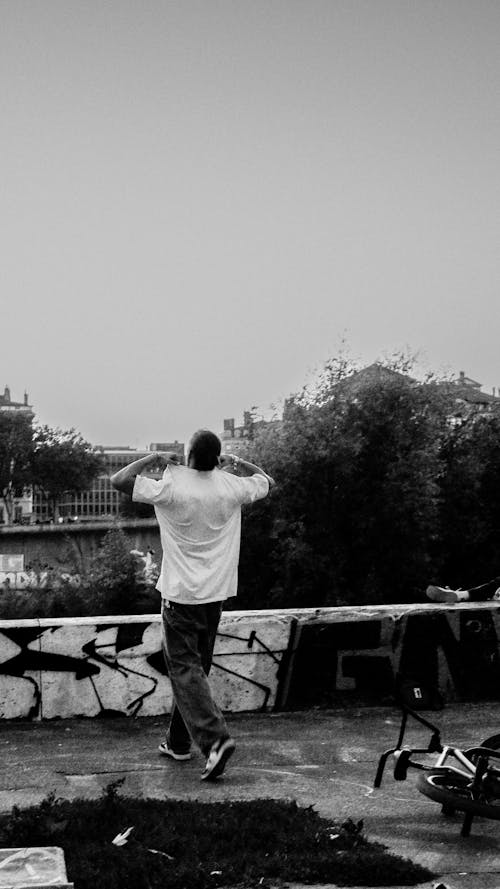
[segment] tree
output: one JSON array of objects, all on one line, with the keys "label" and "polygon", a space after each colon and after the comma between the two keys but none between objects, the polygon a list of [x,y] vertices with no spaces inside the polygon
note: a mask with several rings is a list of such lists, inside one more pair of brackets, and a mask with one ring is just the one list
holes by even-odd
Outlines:
[{"label": "tree", "polygon": [[32,416],[26,413],[1,411],[0,416],[0,494],[6,511],[8,523],[11,523],[13,516],[13,501],[17,490],[30,483],[31,477],[31,463],[33,452],[33,437]]},{"label": "tree", "polygon": [[104,470],[104,461],[99,451],[88,443],[75,429],[63,430],[41,425],[34,430],[32,463],[31,470],[33,483],[49,503],[55,516],[57,512],[57,500],[63,493],[78,493],[88,488],[96,476]]},{"label": "tree", "polygon": [[227,609],[258,609],[272,606],[270,591],[274,584],[274,571],[271,557],[273,548],[273,509],[272,496],[243,507],[242,514],[242,530],[241,547],[239,563],[239,573],[238,596],[227,600],[226,605]]},{"label": "tree", "polygon": [[438,579],[451,585],[466,587],[475,585],[500,574],[500,415],[496,412],[485,414],[469,414],[463,421],[448,428],[441,452],[442,470],[440,481],[441,496],[439,541],[442,555]]},{"label": "tree", "polygon": [[450,405],[444,389],[431,379],[421,383],[407,375],[408,365],[401,373],[394,359],[390,366],[373,366],[366,375],[354,373],[342,355],[340,361],[330,360],[318,381],[286,401],[282,424],[255,434],[254,457],[277,479],[278,487],[272,502],[273,515],[269,558],[274,580],[268,594],[271,603],[283,607],[312,607],[353,603],[418,601],[434,568],[441,496],[439,481],[443,469],[440,450],[447,428]]}]

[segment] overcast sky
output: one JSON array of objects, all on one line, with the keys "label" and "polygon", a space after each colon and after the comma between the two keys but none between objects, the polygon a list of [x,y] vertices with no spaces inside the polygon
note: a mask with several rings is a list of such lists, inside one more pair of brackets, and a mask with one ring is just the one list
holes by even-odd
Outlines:
[{"label": "overcast sky", "polygon": [[141,445],[168,439],[185,439],[200,425],[219,431],[226,416],[241,420],[243,410],[255,404],[264,409],[301,387],[312,370],[338,351],[344,337],[353,356],[365,364],[397,348],[418,351],[430,370],[464,371],[490,390],[500,384],[499,214],[500,78],[500,2],[494,0],[203,0],[0,0],[0,285],[2,317],[0,392],[7,383],[15,400],[27,389],[39,422],[78,429],[91,443]]}]

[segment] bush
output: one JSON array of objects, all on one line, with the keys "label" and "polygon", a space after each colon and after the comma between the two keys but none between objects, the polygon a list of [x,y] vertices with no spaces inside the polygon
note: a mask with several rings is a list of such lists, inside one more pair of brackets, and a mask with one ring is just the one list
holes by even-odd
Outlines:
[{"label": "bush", "polygon": [[124,532],[118,527],[107,532],[99,550],[89,567],[88,575],[83,582],[83,588],[86,594],[87,601],[95,614],[131,613],[135,610],[139,586],[136,575],[137,569],[136,560],[130,552],[130,544]]}]

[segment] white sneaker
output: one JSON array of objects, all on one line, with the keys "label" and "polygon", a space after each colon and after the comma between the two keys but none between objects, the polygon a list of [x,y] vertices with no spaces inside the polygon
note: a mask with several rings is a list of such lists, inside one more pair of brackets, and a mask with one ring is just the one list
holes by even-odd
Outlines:
[{"label": "white sneaker", "polygon": [[229,738],[225,740],[215,742],[211,749],[206,762],[204,770],[201,776],[201,780],[212,780],[221,775],[225,768],[226,763],[235,750],[235,743],[233,739]]},{"label": "white sneaker", "polygon": [[465,590],[453,590],[447,587],[443,588],[438,586],[431,585],[426,588],[426,594],[429,599],[435,602],[448,603],[456,603],[462,601],[469,601],[469,593]]},{"label": "white sneaker", "polygon": [[158,749],[161,754],[170,758],[176,761],[189,761],[192,757],[192,753],[188,751],[189,752],[183,753],[178,753],[171,749],[167,741],[163,741],[159,746]]}]

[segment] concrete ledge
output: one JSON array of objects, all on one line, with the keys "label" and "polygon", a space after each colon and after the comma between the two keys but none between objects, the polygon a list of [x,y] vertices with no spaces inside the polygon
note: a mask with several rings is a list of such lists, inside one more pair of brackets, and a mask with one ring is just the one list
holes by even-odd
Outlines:
[{"label": "concrete ledge", "polygon": [[113,521],[102,520],[54,523],[47,522],[36,525],[0,525],[0,537],[12,537],[21,539],[25,536],[43,536],[55,534],[76,534],[97,531],[104,533],[115,528],[128,529],[158,528],[155,517],[143,519],[121,518]]},{"label": "concrete ledge", "polygon": [[[234,712],[302,709],[369,704],[392,704],[394,679],[397,673],[438,686],[446,700],[500,700],[500,602],[485,602],[447,606],[433,604],[365,606],[318,609],[247,611],[225,611],[220,625],[210,682],[223,709]],[[77,716],[156,715],[171,710],[172,695],[161,652],[160,616],[145,615],[0,621],[0,719],[46,719]]]}]

